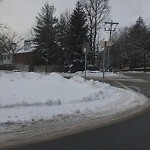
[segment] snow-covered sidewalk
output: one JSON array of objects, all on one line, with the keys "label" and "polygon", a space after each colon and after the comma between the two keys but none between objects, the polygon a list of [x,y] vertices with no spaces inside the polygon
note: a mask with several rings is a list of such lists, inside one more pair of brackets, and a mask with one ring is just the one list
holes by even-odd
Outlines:
[{"label": "snow-covered sidewalk", "polygon": [[85,83],[83,78],[75,75],[71,78],[67,79],[56,73],[47,74],[41,73],[31,73],[9,72],[0,71],[0,142],[8,140],[14,138],[14,134],[12,137],[8,134],[20,130],[26,132],[24,127],[28,125],[32,125],[36,122],[37,128],[35,128],[36,132],[40,127],[41,122],[44,122],[44,126],[43,130],[50,126],[54,129],[59,129],[66,126],[71,125],[78,124],[85,120],[92,119],[98,117],[105,117],[132,109],[138,106],[144,106],[145,103],[147,103],[147,99],[142,95],[134,92],[130,90],[121,89],[114,87],[112,87],[108,84],[104,84],[100,82],[91,80],[86,82]]}]

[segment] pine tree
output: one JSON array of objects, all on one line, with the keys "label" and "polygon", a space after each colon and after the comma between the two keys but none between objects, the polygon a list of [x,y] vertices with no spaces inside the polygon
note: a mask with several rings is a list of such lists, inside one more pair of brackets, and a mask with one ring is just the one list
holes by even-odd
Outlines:
[{"label": "pine tree", "polygon": [[146,65],[150,64],[149,63],[148,57],[150,53],[149,47],[150,45],[150,32],[148,28],[145,24],[144,19],[143,21],[142,17],[139,17],[134,25],[130,26],[131,27],[126,27],[123,29],[118,32],[120,32],[113,42],[114,43],[111,49],[111,55],[113,58],[113,64],[116,66],[123,66],[130,67],[130,69],[139,68],[144,67],[144,71],[146,71]]},{"label": "pine tree", "polygon": [[67,35],[68,27],[68,23],[64,15],[62,14],[61,13],[58,24],[57,25],[57,41],[59,45],[61,48],[65,48],[67,43],[66,40],[67,42]]},{"label": "pine tree", "polygon": [[83,8],[79,2],[77,2],[76,7],[73,12],[70,18],[69,26],[68,37],[68,49],[69,65],[73,65],[77,64],[77,65],[75,70],[79,70],[83,69],[78,67],[81,66],[82,66],[84,62],[84,56],[82,52],[82,44],[86,41],[88,41],[88,27],[86,23],[87,22],[86,15],[83,9]]},{"label": "pine tree", "polygon": [[142,17],[140,16],[137,20],[135,24],[133,25],[129,34],[129,37],[132,41],[133,42],[136,44],[138,44],[139,47],[142,46],[142,40],[143,42],[145,38],[146,41],[147,36],[146,38],[147,32],[147,26],[146,26],[144,21]]},{"label": "pine tree", "polygon": [[129,34],[129,37],[128,41],[130,45],[129,45],[130,47],[128,53],[130,54],[128,54],[130,58],[131,66],[131,67],[135,68],[136,67],[140,67],[144,65],[145,67],[146,63],[145,65],[146,61],[146,57],[145,59],[146,54],[145,54],[147,50],[148,39],[149,39],[147,26],[146,26],[144,21],[142,17],[140,16],[137,20],[135,24],[132,26]]},{"label": "pine tree", "polygon": [[67,47],[67,41],[68,25],[68,21],[65,15],[66,14],[61,14],[59,20],[57,24],[57,37],[56,35],[57,39],[57,43],[59,48],[59,61],[61,65],[64,65],[65,58]]},{"label": "pine tree", "polygon": [[46,65],[51,62],[52,63],[53,63],[52,60],[55,55],[56,57],[56,49],[57,45],[56,38],[56,33],[57,31],[56,26],[58,19],[54,16],[55,10],[55,9],[54,5],[50,5],[47,3],[42,7],[41,14],[40,12],[36,18],[37,22],[37,24],[35,28],[33,28],[34,33],[34,37],[33,42],[35,43],[38,54],[38,55],[46,61]]}]

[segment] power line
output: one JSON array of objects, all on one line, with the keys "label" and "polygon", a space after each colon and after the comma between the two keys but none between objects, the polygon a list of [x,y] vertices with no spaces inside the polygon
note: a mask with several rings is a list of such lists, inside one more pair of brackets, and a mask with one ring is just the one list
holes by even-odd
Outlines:
[{"label": "power line", "polygon": [[146,9],[144,10],[139,12],[135,14],[128,17],[126,17],[120,20],[122,21],[120,21],[121,23],[128,22],[126,21],[136,16],[138,17],[139,16],[149,11],[150,11],[150,9]]}]

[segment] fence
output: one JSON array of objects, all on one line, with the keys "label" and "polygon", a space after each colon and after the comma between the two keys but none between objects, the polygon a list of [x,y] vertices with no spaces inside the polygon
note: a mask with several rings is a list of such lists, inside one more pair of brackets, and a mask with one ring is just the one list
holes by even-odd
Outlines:
[{"label": "fence", "polygon": [[[64,67],[60,65],[48,65],[47,68],[47,72],[63,72],[64,71]],[[45,72],[46,68],[46,66],[44,65],[40,65],[42,66],[34,66],[34,72]]]},{"label": "fence", "polygon": [[[16,64],[14,65],[0,65],[0,70],[10,70],[8,71],[17,70],[23,72],[31,72],[29,71],[36,72],[45,72],[45,70],[46,66],[44,65],[38,66],[24,65],[20,64]],[[62,72],[64,71],[64,67],[60,65],[48,65],[47,68],[47,72]]]}]

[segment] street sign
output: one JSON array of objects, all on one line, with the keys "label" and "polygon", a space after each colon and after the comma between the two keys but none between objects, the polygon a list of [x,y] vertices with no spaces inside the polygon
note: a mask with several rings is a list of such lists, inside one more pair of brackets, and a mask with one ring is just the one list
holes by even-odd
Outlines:
[{"label": "street sign", "polygon": [[109,39],[109,41],[101,41],[100,43],[101,47],[106,48],[104,47],[109,47],[113,44],[112,43]]},{"label": "street sign", "polygon": [[84,55],[88,55],[88,54],[90,51],[90,46],[88,42],[84,42],[82,46],[82,51]]}]

